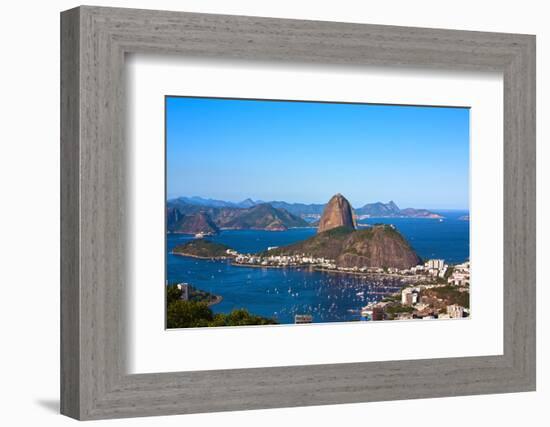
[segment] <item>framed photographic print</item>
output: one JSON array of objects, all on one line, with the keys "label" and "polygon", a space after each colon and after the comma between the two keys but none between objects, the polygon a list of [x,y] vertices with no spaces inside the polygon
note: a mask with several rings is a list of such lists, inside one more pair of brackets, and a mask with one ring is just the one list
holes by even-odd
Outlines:
[{"label": "framed photographic print", "polygon": [[78,419],[96,419],[535,390],[535,36],[93,7],[84,6],[61,13],[62,59],[62,176],[61,391],[62,413]]},{"label": "framed photographic print", "polygon": [[[230,326],[393,320],[468,318],[470,293],[469,234],[469,108],[460,107],[407,106],[248,99],[232,99],[167,96],[165,107],[166,122],[167,224],[167,328]],[[349,201],[376,195],[387,202],[353,203]],[[403,210],[391,198],[408,203]]]}]

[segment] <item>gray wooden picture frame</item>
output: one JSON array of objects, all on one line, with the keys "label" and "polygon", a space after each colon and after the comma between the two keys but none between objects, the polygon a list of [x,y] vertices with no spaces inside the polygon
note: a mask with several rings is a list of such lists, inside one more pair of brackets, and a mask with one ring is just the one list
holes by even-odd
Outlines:
[{"label": "gray wooden picture frame", "polygon": [[[267,408],[527,391],[535,389],[535,36],[525,35],[294,20],[81,6],[61,13],[61,413],[81,420]],[[408,66],[455,70],[486,70],[503,72],[504,85],[504,354],[495,356],[436,359],[128,375],[125,369],[126,332],[124,299],[127,273],[126,252],[126,176],[124,60],[127,53],[157,53],[201,57],[254,59],[318,64]]]}]

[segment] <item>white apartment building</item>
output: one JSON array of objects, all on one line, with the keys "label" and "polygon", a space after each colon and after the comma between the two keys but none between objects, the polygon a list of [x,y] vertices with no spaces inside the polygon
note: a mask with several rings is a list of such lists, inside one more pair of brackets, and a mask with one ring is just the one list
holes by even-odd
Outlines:
[{"label": "white apartment building", "polygon": [[418,303],[419,301],[419,290],[415,288],[406,288],[402,291],[401,296],[401,301],[402,305],[413,305]]},{"label": "white apartment building", "polygon": [[460,306],[456,304],[451,305],[447,306],[447,314],[452,318],[462,318],[463,316],[464,311],[464,307]]},{"label": "white apartment building", "polygon": [[428,260],[425,265],[428,269],[436,269],[438,270],[443,269],[445,264],[443,259],[430,259],[432,260]]},{"label": "white apartment building", "polygon": [[453,285],[456,286],[465,286],[469,285],[470,279],[470,274],[466,272],[460,272],[454,271],[452,275],[448,278],[448,283]]}]

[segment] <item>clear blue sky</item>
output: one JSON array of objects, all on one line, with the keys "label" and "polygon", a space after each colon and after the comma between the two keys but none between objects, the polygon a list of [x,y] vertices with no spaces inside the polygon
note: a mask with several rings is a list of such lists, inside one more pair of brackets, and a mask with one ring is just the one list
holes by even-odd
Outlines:
[{"label": "clear blue sky", "polygon": [[436,209],[467,209],[469,205],[469,110],[465,108],[443,108],[408,106],[296,102],[166,97],[167,156],[167,197],[196,196],[234,201],[239,201],[249,197],[255,200],[283,200],[288,202],[325,203],[334,193],[342,193],[357,208],[369,202],[394,200],[401,208],[409,207]]}]

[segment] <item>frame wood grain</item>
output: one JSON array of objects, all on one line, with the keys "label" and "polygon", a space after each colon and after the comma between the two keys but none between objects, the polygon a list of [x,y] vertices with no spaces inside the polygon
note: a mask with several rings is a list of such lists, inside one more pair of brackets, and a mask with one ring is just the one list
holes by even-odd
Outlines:
[{"label": "frame wood grain", "polygon": [[[80,420],[299,406],[535,390],[535,36],[525,35],[262,18],[83,6],[61,13],[61,413]],[[127,284],[126,243],[126,188],[124,54],[150,52],[202,57],[253,59],[323,64],[412,66],[456,70],[486,70],[503,72],[504,80],[504,355],[496,356],[398,361],[131,375],[125,372],[126,331],[124,295]]]}]

